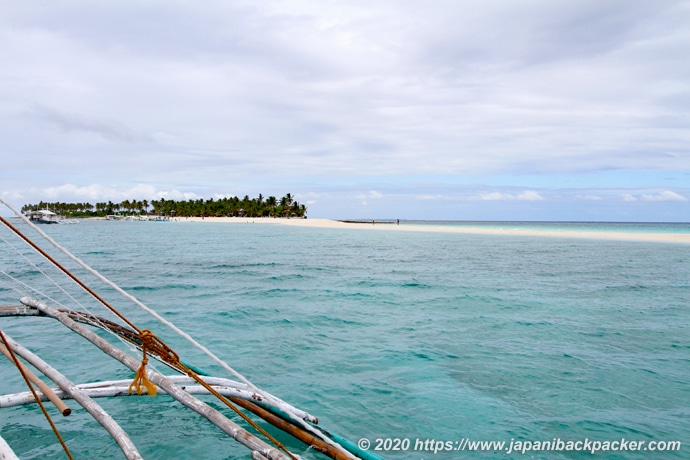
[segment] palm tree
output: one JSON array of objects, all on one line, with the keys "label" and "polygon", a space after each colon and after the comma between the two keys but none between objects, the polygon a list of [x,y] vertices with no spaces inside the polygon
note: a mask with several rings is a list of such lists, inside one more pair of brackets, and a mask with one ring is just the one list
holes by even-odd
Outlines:
[{"label": "palm tree", "polygon": [[107,214],[107,203],[103,202],[97,202],[96,205],[96,215],[101,216]]},{"label": "palm tree", "polygon": [[274,217],[276,214],[277,200],[275,196],[269,196],[266,202],[267,205],[269,209],[268,210],[268,214],[269,216]]}]

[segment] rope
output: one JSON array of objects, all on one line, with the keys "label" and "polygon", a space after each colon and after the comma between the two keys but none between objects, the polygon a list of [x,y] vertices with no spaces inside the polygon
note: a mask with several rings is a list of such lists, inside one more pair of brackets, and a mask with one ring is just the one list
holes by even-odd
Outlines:
[{"label": "rope", "polygon": [[[54,279],[45,271],[31,260],[9,241],[4,236],[0,235],[0,239],[10,248],[28,263],[33,268],[40,273],[70,300],[73,304],[77,305],[82,309],[87,311],[90,315],[92,313],[73,296],[59,283]],[[42,293],[11,276],[3,271],[0,271],[0,273],[22,286],[30,292],[34,293],[51,301],[55,305],[64,306],[62,303],[51,297]],[[27,295],[27,293],[20,293],[23,295]],[[13,290],[20,292],[16,289]],[[94,315],[95,318],[98,318]]]},{"label": "rope", "polygon": [[146,365],[148,364],[147,349],[152,343],[155,336],[148,330],[144,330],[140,333],[140,337],[142,344],[142,351],[143,355],[141,364],[137,371],[134,379],[129,388],[130,395],[135,390],[138,395],[144,394],[142,386],[146,389],[148,395],[154,397],[157,392],[157,387],[149,381],[146,375]]},{"label": "rope", "polygon": [[[7,202],[0,197],[0,202],[6,206],[18,217],[27,224],[53,246],[94,276],[117,292],[125,298],[129,300],[181,336],[212,359],[215,362],[246,384],[258,393],[263,395],[260,389],[253,384],[245,377],[235,370],[209,350],[179,328],[121,288],[72,254],[39,228]],[[11,226],[6,220],[0,217],[5,225]]]},{"label": "rope", "polygon": [[55,424],[50,416],[33,386],[30,381],[29,378],[25,373],[21,365],[12,348],[6,340],[2,330],[0,330],[0,339],[7,349],[12,358],[13,363],[23,377],[35,400],[40,407],[44,415],[48,421],[52,429],[59,441],[69,459],[73,460],[73,457],[70,451]]},{"label": "rope", "polygon": [[18,236],[59,269],[93,297],[136,331],[141,332],[138,328],[123,315],[113,307],[106,301],[63,266],[36,244],[17,229],[4,218],[0,215],[0,221]]},{"label": "rope", "polygon": [[129,387],[129,393],[136,391],[138,395],[143,394],[143,388],[146,388],[147,392],[150,396],[155,396],[157,388],[154,384],[150,382],[146,376],[146,365],[148,362],[147,351],[152,355],[156,356],[164,362],[184,372],[222,402],[273,443],[278,448],[283,451],[293,460],[298,460],[286,447],[235,406],[229,399],[219,393],[199,376],[198,374],[180,361],[179,355],[153,333],[149,330],[142,330],[139,336],[142,344],[143,357],[141,366],[138,368],[135,379]]},{"label": "rope", "polygon": [[261,427],[238,408],[226,397],[219,393],[207,383],[195,372],[182,363],[179,363],[180,367],[191,377],[222,402],[268,439],[278,448],[284,452],[293,460],[297,460],[297,457],[293,454],[280,442]]}]

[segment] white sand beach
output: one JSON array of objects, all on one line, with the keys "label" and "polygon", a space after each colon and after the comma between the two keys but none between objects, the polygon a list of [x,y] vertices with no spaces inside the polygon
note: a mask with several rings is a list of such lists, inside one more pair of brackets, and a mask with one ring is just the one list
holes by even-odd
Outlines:
[{"label": "white sand beach", "polygon": [[412,225],[401,222],[399,226],[394,223],[353,223],[327,219],[248,218],[228,217],[191,217],[187,218],[177,218],[173,222],[195,222],[218,223],[251,224],[286,225],[307,227],[351,229],[357,229],[373,231],[397,231],[440,232],[478,234],[536,236],[555,237],[600,239],[634,241],[683,243],[690,244],[690,235],[670,233],[615,232],[579,231],[551,231],[528,229],[496,229],[476,227],[458,227],[423,225]]}]

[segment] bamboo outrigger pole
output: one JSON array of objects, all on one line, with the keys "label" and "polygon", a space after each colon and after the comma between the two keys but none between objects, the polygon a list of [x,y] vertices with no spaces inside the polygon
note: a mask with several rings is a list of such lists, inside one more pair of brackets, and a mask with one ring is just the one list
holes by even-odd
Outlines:
[{"label": "bamboo outrigger pole", "polygon": [[144,460],[127,434],[110,415],[101,408],[100,405],[76,387],[76,385],[33,353],[9,337],[5,334],[6,344],[17,354],[26,360],[56,383],[63,391],[70,394],[72,398],[88,411],[108,432],[113,438],[125,455],[128,460]]},{"label": "bamboo outrigger pole", "polygon": [[[182,404],[200,414],[241,444],[250,449],[258,452],[269,460],[289,460],[287,456],[237,425],[218,411],[184,391],[163,375],[148,368],[146,372],[149,380],[164,390],[172,397]],[[47,315],[59,321],[64,325],[89,341],[104,352],[135,372],[139,369],[140,362],[112,345],[91,331],[72,320],[64,313],[43,303],[25,297],[20,300],[24,304],[37,308]]]},{"label": "bamboo outrigger pole", "polygon": [[288,422],[256,404],[250,401],[241,399],[234,397],[230,397],[231,401],[240,406],[248,410],[289,434],[300,440],[311,447],[311,448],[320,452],[335,460],[352,460],[351,456],[333,448],[333,447],[314,435],[293,424]]},{"label": "bamboo outrigger pole", "polygon": [[[96,382],[82,384],[78,384],[77,387],[92,398],[131,396],[138,396],[135,391],[132,393],[128,390],[131,383],[131,378],[126,380],[120,380]],[[23,392],[14,394],[0,395],[0,408],[17,406],[36,402],[31,392]],[[223,396],[251,400],[253,395],[247,391],[230,386],[225,386],[213,385],[214,389]],[[207,389],[199,385],[189,385],[185,383],[181,384],[177,376],[167,376],[167,378],[190,394],[209,395],[210,393]],[[53,390],[58,398],[63,399],[71,399],[71,395],[59,389]],[[48,400],[46,396],[39,394],[40,399],[44,401]],[[159,389],[159,394],[167,394],[164,389]]]},{"label": "bamboo outrigger pole", "polygon": [[[255,403],[253,399],[258,397],[243,383],[233,382],[238,387],[237,392],[227,391],[219,392],[230,399],[234,403],[246,409],[313,448],[329,457],[338,460],[352,460],[351,456],[335,448],[314,434],[307,431],[300,426],[285,420]],[[119,336],[124,330],[129,341],[132,341],[132,337],[136,337],[136,333],[109,321],[86,313],[59,309],[57,310],[66,314],[72,319],[78,322],[99,327],[105,326],[110,329],[115,326],[119,328],[115,331]],[[317,418],[293,407],[273,396],[271,399],[282,403],[281,407],[288,407],[293,414],[299,415],[302,419],[317,423]],[[114,395],[127,394],[126,385],[123,393],[120,387],[114,387],[107,390],[103,390],[99,393]],[[21,305],[25,310],[23,314],[43,315],[41,311],[31,305]],[[17,399],[0,403],[7,405],[23,403],[23,395],[15,395]],[[202,377],[207,383],[224,381],[228,379],[219,379],[211,377]],[[192,394],[201,389],[194,388],[192,393],[189,386],[185,384],[185,390]],[[178,385],[181,379],[174,377],[167,377]],[[21,307],[8,307],[8,310],[13,311]],[[183,377],[190,382],[196,381],[188,377]],[[0,306],[0,315],[2,312],[2,306]],[[247,390],[239,389],[244,386]],[[92,393],[99,394],[98,390]],[[86,389],[82,386],[82,390]]]},{"label": "bamboo outrigger pole", "polygon": [[[71,413],[71,409],[58,397],[52,389],[41,380],[23,364],[19,362],[22,371],[56,407],[60,411],[63,416],[67,416]],[[12,360],[10,353],[4,345],[0,344],[0,352],[9,359]]]}]

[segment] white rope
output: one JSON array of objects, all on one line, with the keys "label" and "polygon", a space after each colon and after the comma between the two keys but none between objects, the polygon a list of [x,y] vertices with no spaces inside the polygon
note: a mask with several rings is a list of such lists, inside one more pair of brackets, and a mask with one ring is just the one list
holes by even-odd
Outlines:
[{"label": "white rope", "polygon": [[[18,248],[13,245],[4,237],[0,235],[0,239],[9,247],[12,249],[32,267],[46,278],[75,304],[79,306],[82,309],[87,309],[69,293],[56,281],[32,261],[24,254],[21,253]],[[42,294],[40,292],[4,272],[1,272],[6,276],[34,292],[38,294]],[[53,303],[62,306],[58,301],[47,296],[44,297],[48,298]],[[24,242],[27,245],[28,247],[28,243]]]},{"label": "white rope", "polygon": [[[79,307],[79,309],[92,315],[99,327],[121,342],[131,351],[137,350],[135,346],[112,331],[101,322],[99,317],[92,312],[67,291],[54,279],[25,255],[20,252],[19,249],[4,237],[0,234],[0,239],[5,243],[7,247],[11,248],[33,268],[41,274],[63,293],[71,302]],[[49,302],[54,305],[67,308],[67,306],[49,295],[30,286],[6,272],[0,270],[0,273],[15,283],[15,286],[11,285],[6,282],[0,281],[3,284],[15,292],[19,294],[20,297],[28,295],[31,297],[37,296]],[[27,242],[18,237],[17,238],[28,247],[33,249]],[[81,287],[73,279],[66,277],[69,281],[73,282],[75,286]],[[158,357],[154,358],[160,361]]]},{"label": "white rope", "polygon": [[241,374],[235,370],[205,347],[199,343],[188,334],[180,329],[171,322],[161,316],[154,310],[145,305],[133,296],[122,289],[116,284],[105,277],[60,245],[7,202],[0,198],[0,202],[9,208],[15,215],[21,219],[53,246],[77,264],[130,301],[187,340],[194,346],[200,350],[221,366],[255,390],[260,392],[260,390]]}]

